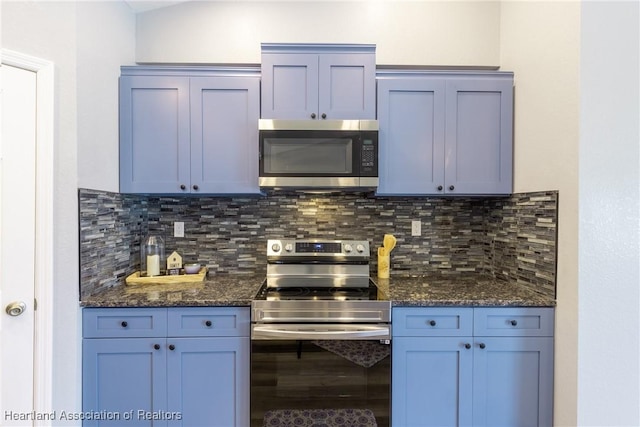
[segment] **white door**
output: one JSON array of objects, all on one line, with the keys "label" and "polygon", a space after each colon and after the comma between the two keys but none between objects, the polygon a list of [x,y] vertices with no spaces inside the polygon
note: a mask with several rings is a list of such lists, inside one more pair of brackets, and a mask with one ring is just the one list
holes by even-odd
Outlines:
[{"label": "white door", "polygon": [[34,303],[35,257],[36,167],[36,73],[18,68],[4,65],[0,68],[2,87],[2,114],[0,148],[0,426],[17,426],[34,425],[33,416],[29,416],[34,409],[34,329],[35,310]]}]

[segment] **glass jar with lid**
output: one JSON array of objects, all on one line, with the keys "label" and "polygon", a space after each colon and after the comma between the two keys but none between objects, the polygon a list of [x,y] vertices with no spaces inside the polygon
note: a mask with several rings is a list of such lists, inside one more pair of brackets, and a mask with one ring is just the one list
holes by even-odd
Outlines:
[{"label": "glass jar with lid", "polygon": [[145,237],[141,245],[141,262],[140,275],[150,277],[164,275],[166,271],[165,254],[165,247],[163,237],[152,234]]}]

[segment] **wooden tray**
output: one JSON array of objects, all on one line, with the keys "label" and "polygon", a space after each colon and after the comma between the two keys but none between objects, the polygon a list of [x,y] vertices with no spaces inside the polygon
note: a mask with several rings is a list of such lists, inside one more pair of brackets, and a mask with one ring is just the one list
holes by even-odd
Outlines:
[{"label": "wooden tray", "polygon": [[207,267],[202,267],[197,274],[186,274],[174,275],[156,276],[150,277],[140,276],[140,271],[136,271],[125,279],[127,285],[155,284],[170,283],[190,283],[203,282],[207,272]]}]

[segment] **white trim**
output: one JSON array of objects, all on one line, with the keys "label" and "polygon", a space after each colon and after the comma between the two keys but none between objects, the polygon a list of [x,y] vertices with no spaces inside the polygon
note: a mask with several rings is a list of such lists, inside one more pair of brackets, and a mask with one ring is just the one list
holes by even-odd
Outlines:
[{"label": "white trim", "polygon": [[[37,303],[35,326],[36,335],[34,339],[34,410],[38,413],[52,413],[53,401],[52,391],[53,381],[52,351],[53,347],[53,271],[54,247],[53,243],[54,155],[55,126],[54,121],[54,63],[5,49],[1,49],[2,64],[8,65],[35,72],[37,89],[36,159],[36,197],[35,288],[35,296]],[[51,423],[40,424],[44,427],[51,425]]]}]

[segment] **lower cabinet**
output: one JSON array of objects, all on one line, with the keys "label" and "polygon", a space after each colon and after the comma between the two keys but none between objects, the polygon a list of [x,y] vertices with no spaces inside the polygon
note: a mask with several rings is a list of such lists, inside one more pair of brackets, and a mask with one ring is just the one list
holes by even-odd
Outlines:
[{"label": "lower cabinet", "polygon": [[553,342],[554,308],[465,308],[455,307],[429,308],[393,308],[392,404],[392,425],[409,427],[426,426],[511,426],[516,427],[539,426],[553,426]]},{"label": "lower cabinet", "polygon": [[124,309],[106,308],[87,308],[83,311],[83,426],[249,426],[249,308],[224,307],[206,308],[128,308]]}]

